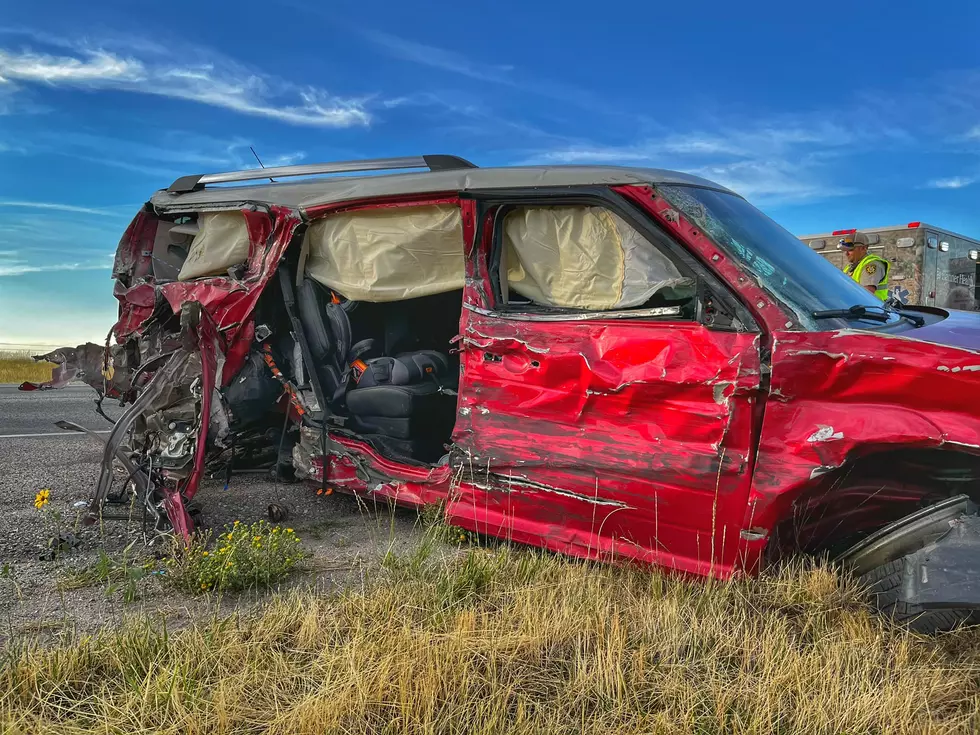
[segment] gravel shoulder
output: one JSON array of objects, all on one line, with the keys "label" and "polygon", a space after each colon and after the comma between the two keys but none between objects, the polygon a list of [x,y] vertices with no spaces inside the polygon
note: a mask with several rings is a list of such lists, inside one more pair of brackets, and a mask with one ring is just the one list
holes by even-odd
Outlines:
[{"label": "gravel shoulder", "polygon": [[[101,551],[119,560],[125,551],[139,563],[163,552],[144,547],[139,514],[125,505],[106,510],[123,518],[104,521],[101,526],[83,527],[75,522],[81,510],[73,506],[88,499],[98,479],[102,443],[96,439],[81,435],[0,439],[0,504],[6,510],[0,517],[0,639],[32,633],[52,635],[70,628],[88,633],[139,612],[165,616],[169,625],[178,626],[212,613],[248,607],[265,598],[269,591],[229,596],[222,599],[184,595],[154,576],[140,582],[138,599],[126,603],[118,590],[108,590],[105,582],[71,590],[60,590],[59,580],[96,562]],[[312,555],[302,567],[282,587],[309,588],[329,592],[354,583],[378,563],[389,549],[405,551],[421,538],[417,513],[382,505],[373,506],[341,493],[319,497],[310,485],[275,483],[260,475],[237,475],[226,490],[222,479],[204,481],[195,500],[208,527],[219,528],[236,520],[246,523],[266,518],[270,503],[276,503],[288,512],[280,524],[294,529]],[[38,512],[32,504],[37,490],[50,487],[50,508],[59,511],[63,526],[76,534],[80,544],[51,562],[39,559],[55,529],[46,515]]]}]

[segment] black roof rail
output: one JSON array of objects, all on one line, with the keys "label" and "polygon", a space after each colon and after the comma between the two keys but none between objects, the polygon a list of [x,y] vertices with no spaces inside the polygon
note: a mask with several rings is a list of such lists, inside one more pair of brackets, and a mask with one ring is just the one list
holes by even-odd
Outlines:
[{"label": "black roof rail", "polygon": [[178,178],[167,190],[172,193],[179,194],[202,190],[207,184],[224,183],[295,176],[304,176],[321,174],[423,168],[427,168],[431,171],[441,171],[476,168],[476,165],[460,157],[449,155],[423,155],[423,156],[389,158],[272,167],[220,173],[189,175]]}]

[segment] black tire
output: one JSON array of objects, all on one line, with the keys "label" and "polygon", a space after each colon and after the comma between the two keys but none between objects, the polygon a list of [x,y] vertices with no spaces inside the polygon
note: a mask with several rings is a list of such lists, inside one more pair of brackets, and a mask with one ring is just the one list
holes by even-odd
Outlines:
[{"label": "black tire", "polygon": [[931,634],[948,631],[974,620],[974,611],[963,609],[924,609],[918,605],[906,603],[898,599],[901,589],[904,571],[904,560],[898,559],[875,568],[860,577],[860,581],[867,586],[873,606],[884,616],[918,633]]}]

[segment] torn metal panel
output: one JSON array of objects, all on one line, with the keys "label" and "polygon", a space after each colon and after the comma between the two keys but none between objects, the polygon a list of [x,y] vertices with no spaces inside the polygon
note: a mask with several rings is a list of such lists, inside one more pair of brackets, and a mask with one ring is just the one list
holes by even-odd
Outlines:
[{"label": "torn metal panel", "polygon": [[[321,450],[321,435],[319,430],[303,425],[300,440],[293,448],[293,462],[298,471],[297,476],[313,482],[319,487],[324,485],[366,498],[382,499],[406,507],[418,508],[445,503],[450,496],[451,476],[448,464],[429,468],[411,467],[384,458],[364,442],[341,435],[331,435],[330,444],[337,450],[328,454],[325,463]],[[322,473],[326,464],[326,479]]]},{"label": "torn metal panel", "polygon": [[113,294],[119,302],[119,312],[117,321],[112,331],[118,340],[122,340],[141,331],[142,326],[153,316],[157,305],[157,290],[149,283],[139,283],[131,287],[126,287],[122,280],[117,280],[113,289]]},{"label": "torn metal panel", "polygon": [[190,473],[179,486],[179,495],[182,500],[191,500],[196,493],[205,463],[213,395],[220,379],[223,356],[217,330],[208,313],[195,302],[184,305],[185,313],[189,312],[187,325],[196,338],[200,361],[200,387],[198,392],[200,399],[200,408],[195,418],[196,440],[193,455],[194,466]]},{"label": "torn metal panel", "polygon": [[[562,488],[531,480],[526,477],[518,475],[510,475],[506,476],[494,474],[487,472],[484,485],[477,481],[471,482],[474,488],[488,492],[495,491],[523,494],[542,492],[554,494],[561,497],[576,501],[614,508],[632,510],[633,508],[621,500],[600,497],[598,493],[591,495],[585,495],[569,491]],[[479,473],[473,473],[474,477]]]},{"label": "torn metal panel", "polygon": [[[929,344],[870,331],[844,330],[833,332],[779,332],[772,358],[771,393],[775,400],[768,401],[749,509],[756,525],[770,527],[794,513],[793,504],[841,468],[875,451],[928,448],[980,454],[980,398],[974,372],[964,369],[980,363],[977,353],[962,346],[964,342],[980,348],[980,326],[974,322],[972,337],[959,325],[950,339],[951,345]],[[819,511],[825,532],[839,533],[886,516],[897,503],[911,504],[918,500],[870,488],[821,491],[824,503],[839,504],[838,511],[827,506]],[[925,336],[938,341],[936,330]],[[916,337],[925,327],[908,333]]]},{"label": "torn metal panel", "polygon": [[583,321],[550,323],[496,319],[467,310],[462,321],[463,376],[454,443],[464,451],[453,462],[459,480],[448,512],[455,521],[478,532],[507,536],[577,554],[619,553],[689,571],[724,573],[733,564],[750,478],[752,403],[759,389],[758,334],[715,332],[691,322],[664,323]]},{"label": "torn metal panel", "polygon": [[102,476],[92,502],[93,511],[103,502],[111,476],[111,463],[126,432],[135,427],[139,454],[155,474],[147,474],[157,499],[166,510],[174,529],[188,538],[194,527],[185,505],[193,497],[209,456],[229,448],[230,419],[219,389],[241,370],[251,349],[255,333],[254,308],[301,220],[296,213],[282,207],[248,208],[242,211],[249,243],[249,258],[245,266],[229,273],[180,282],[156,282],[150,266],[158,219],[146,210],[137,215],[121,241],[115,261],[115,294],[120,303],[119,317],[113,331],[121,344],[110,347],[103,371],[123,398],[134,401],[113,429],[107,444]]},{"label": "torn metal panel", "polygon": [[115,254],[112,273],[113,278],[122,279],[128,286],[135,285],[138,280],[145,277],[152,272],[152,253],[159,220],[144,208],[134,218],[121,238]]},{"label": "torn metal panel", "polygon": [[273,206],[266,211],[243,209],[250,245],[249,260],[240,273],[200,278],[191,281],[156,283],[134,254],[141,247],[151,246],[156,220],[150,213],[141,212],[123,238],[117,256],[115,296],[120,302],[119,316],[114,332],[118,340],[142,334],[149,320],[163,307],[171,315],[177,314],[183,303],[194,300],[202,304],[225,339],[232,357],[226,364],[222,377],[224,383],[242,367],[254,326],[250,318],[258,299],[275,270],[282,255],[300,221],[298,214],[285,208]]},{"label": "torn metal panel", "polygon": [[25,382],[18,387],[23,391],[58,389],[63,388],[73,381],[82,381],[94,388],[101,395],[117,396],[124,392],[126,388],[113,382],[115,371],[111,353],[107,356],[105,347],[92,343],[87,343],[73,348],[65,347],[40,355],[35,355],[31,358],[37,362],[48,362],[54,365],[51,379],[40,383]]}]

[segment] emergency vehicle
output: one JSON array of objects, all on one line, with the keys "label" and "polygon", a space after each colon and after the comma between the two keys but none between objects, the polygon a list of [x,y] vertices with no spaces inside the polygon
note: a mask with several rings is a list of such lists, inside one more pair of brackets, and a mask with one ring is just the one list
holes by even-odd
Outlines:
[{"label": "emergency vehicle", "polygon": [[806,235],[799,237],[805,244],[843,270],[847,263],[844,253],[837,246],[842,237],[859,233],[865,235],[869,242],[868,252],[885,258],[891,265],[889,276],[889,295],[903,303],[971,311],[980,309],[980,241],[918,221],[913,221],[905,225],[863,229],[841,229],[825,234]]}]

